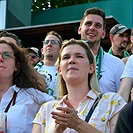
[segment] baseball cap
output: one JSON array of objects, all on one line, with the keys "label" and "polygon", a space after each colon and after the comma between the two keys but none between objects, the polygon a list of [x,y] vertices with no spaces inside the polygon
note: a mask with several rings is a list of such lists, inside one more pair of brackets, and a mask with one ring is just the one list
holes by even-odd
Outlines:
[{"label": "baseball cap", "polygon": [[39,54],[39,52],[38,48],[34,47],[29,47],[28,50],[30,50],[36,53],[37,54]]},{"label": "baseball cap", "polygon": [[125,32],[126,31],[130,36],[131,32],[131,29],[130,29],[125,26],[121,24],[116,24],[115,26],[111,28],[110,33],[110,34],[114,34],[112,35],[117,34],[121,34]]}]

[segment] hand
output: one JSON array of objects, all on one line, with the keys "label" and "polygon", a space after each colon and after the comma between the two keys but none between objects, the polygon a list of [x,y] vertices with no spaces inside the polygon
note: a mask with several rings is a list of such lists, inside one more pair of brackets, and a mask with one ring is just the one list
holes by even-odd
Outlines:
[{"label": "hand", "polygon": [[77,112],[73,107],[67,100],[63,99],[63,102],[68,106],[66,107],[57,107],[56,109],[60,111],[61,112],[51,112],[52,116],[53,119],[54,117],[56,125],[55,126],[56,130],[61,131],[59,132],[63,132],[67,127],[74,129],[76,129],[78,125],[80,125],[82,122],[82,120],[78,117]]}]

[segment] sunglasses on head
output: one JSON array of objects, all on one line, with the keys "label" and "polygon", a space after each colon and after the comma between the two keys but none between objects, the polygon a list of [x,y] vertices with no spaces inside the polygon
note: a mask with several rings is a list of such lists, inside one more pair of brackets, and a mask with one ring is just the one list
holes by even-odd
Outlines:
[{"label": "sunglasses on head", "polygon": [[14,58],[14,53],[11,51],[6,51],[4,52],[0,52],[0,54],[1,54],[3,59],[7,59]]}]

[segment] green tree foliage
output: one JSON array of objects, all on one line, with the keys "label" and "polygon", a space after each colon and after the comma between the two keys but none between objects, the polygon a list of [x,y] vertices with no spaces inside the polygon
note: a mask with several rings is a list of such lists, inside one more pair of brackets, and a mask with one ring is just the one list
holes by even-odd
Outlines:
[{"label": "green tree foliage", "polygon": [[84,4],[98,1],[102,1],[100,0],[33,0],[32,5],[32,11],[38,11],[45,10],[49,9],[62,7],[76,5],[80,4]]}]

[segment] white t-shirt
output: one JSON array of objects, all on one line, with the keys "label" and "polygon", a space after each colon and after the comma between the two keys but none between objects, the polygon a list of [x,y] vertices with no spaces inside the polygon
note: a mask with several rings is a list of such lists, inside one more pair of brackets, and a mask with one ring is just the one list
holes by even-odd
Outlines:
[{"label": "white t-shirt", "polygon": [[125,77],[132,78],[133,78],[133,55],[131,55],[128,60],[125,66],[123,73],[121,77],[121,79]]},{"label": "white t-shirt", "polygon": [[39,62],[35,68],[44,78],[46,80],[47,86],[46,91],[47,89],[48,94],[56,97],[57,83],[58,78],[58,74],[57,67],[55,66],[47,66],[42,63],[44,62]]},{"label": "white t-shirt", "polygon": [[120,78],[123,72],[124,68],[124,64],[120,59],[105,52],[104,53],[102,61],[101,70],[100,77],[101,75],[101,77],[99,81],[100,88],[101,92],[105,93],[106,92],[118,92],[118,91],[120,87]]}]

